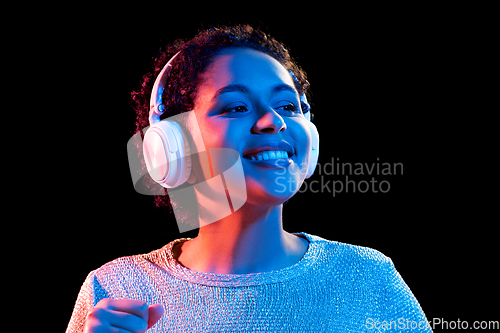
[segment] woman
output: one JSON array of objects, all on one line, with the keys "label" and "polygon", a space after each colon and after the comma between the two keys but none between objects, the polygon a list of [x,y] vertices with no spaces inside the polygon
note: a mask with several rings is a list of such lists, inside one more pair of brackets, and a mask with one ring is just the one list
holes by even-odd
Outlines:
[{"label": "woman", "polygon": [[[163,118],[193,110],[206,148],[228,148],[240,153],[246,189],[246,201],[239,209],[213,223],[202,225],[196,238],[174,240],[162,248],[147,254],[116,259],[89,274],[80,291],[67,332],[145,332],[149,327],[151,332],[289,332],[372,332],[382,328],[396,331],[413,328],[429,331],[423,311],[388,257],[374,250],[327,240],[306,233],[292,234],[282,229],[282,204],[296,193],[306,176],[303,166],[308,166],[313,137],[306,118],[309,108],[305,95],[309,86],[305,74],[291,58],[283,45],[260,31],[247,26],[205,30],[188,42],[176,42],[158,58],[155,71],[156,76],[175,53],[162,97],[166,108]],[[151,75],[146,75],[142,90],[133,94],[137,107],[137,131],[148,126]],[[188,180],[192,185],[204,177],[194,165]],[[190,208],[173,201],[172,206],[189,216]],[[158,206],[169,199],[159,195],[156,199]],[[276,182],[277,176],[284,177],[282,182]]]}]

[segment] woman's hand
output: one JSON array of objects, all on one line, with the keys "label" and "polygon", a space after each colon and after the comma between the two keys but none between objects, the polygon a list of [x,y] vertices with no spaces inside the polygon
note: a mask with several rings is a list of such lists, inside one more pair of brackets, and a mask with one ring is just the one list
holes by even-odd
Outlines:
[{"label": "woman's hand", "polygon": [[88,315],[87,318],[84,333],[123,333],[128,332],[139,333],[143,333],[157,322],[164,313],[164,307],[160,304],[156,304],[149,306],[144,302],[139,300],[124,299],[120,300],[110,299],[102,299]]}]

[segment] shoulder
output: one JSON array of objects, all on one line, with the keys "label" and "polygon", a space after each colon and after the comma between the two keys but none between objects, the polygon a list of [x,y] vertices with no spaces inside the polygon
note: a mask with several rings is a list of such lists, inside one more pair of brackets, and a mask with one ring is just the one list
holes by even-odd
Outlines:
[{"label": "shoulder", "polygon": [[379,251],[371,248],[362,246],[349,244],[325,239],[321,237],[304,233],[309,242],[322,248],[330,255],[339,256],[343,258],[358,262],[362,262],[368,264],[393,264],[390,258]]},{"label": "shoulder", "polygon": [[98,268],[89,273],[85,282],[87,288],[90,288],[96,299],[120,297],[130,297],[129,293],[136,294],[140,294],[144,292],[148,292],[148,288],[153,284],[155,277],[162,274],[162,268],[158,264],[162,261],[159,257],[162,252],[162,248],[149,253],[129,256],[123,256],[106,263]]},{"label": "shoulder", "polygon": [[111,289],[110,287],[120,281],[123,283],[130,279],[131,272],[135,271],[138,265],[138,256],[123,256],[125,257],[120,257],[104,264],[96,269],[90,272],[87,277],[85,282],[86,286],[90,289],[97,299],[99,299],[111,297],[107,291]]},{"label": "shoulder", "polygon": [[168,254],[168,247],[178,241],[176,240],[159,249],[154,250],[148,253],[121,257],[113,260],[103,265],[94,271],[99,276],[107,275],[107,276],[111,275],[116,277],[121,276],[125,276],[139,270],[149,270],[157,268],[158,269],[166,263]]},{"label": "shoulder", "polygon": [[371,248],[362,246],[349,244],[325,239],[321,237],[307,234],[305,234],[311,244],[321,249],[319,256],[324,265],[328,266],[336,274],[344,275],[354,277],[358,279],[365,280],[376,281],[387,280],[390,276],[396,274],[395,268],[391,259],[379,251]]},{"label": "shoulder", "polygon": [[138,265],[141,260],[141,255],[134,255],[130,256],[126,256],[117,258],[111,261],[104,264],[91,272],[92,275],[99,278],[103,278],[107,276],[117,276],[126,274],[132,270]]}]

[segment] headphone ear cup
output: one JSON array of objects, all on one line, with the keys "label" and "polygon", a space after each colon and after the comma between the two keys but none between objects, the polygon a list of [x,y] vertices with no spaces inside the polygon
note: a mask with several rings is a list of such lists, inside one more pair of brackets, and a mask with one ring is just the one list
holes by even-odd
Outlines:
[{"label": "headphone ear cup", "polygon": [[172,188],[182,185],[190,176],[192,166],[189,142],[186,138],[180,126],[176,122],[164,120],[152,125],[147,131],[144,137],[143,146],[144,155],[147,169],[152,179],[163,187]]},{"label": "headphone ear cup", "polygon": [[311,150],[309,153],[309,162],[307,171],[306,178],[310,178],[314,172],[316,168],[318,160],[319,154],[319,134],[316,127],[311,121],[308,122],[311,135]]}]

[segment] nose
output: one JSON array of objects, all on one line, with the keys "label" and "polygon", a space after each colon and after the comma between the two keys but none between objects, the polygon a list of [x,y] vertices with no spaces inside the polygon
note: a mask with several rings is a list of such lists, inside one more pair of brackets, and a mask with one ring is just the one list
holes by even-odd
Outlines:
[{"label": "nose", "polygon": [[280,132],[285,131],[287,127],[284,120],[275,110],[271,108],[267,108],[262,110],[256,122],[253,126],[251,130],[251,134],[276,134]]}]

